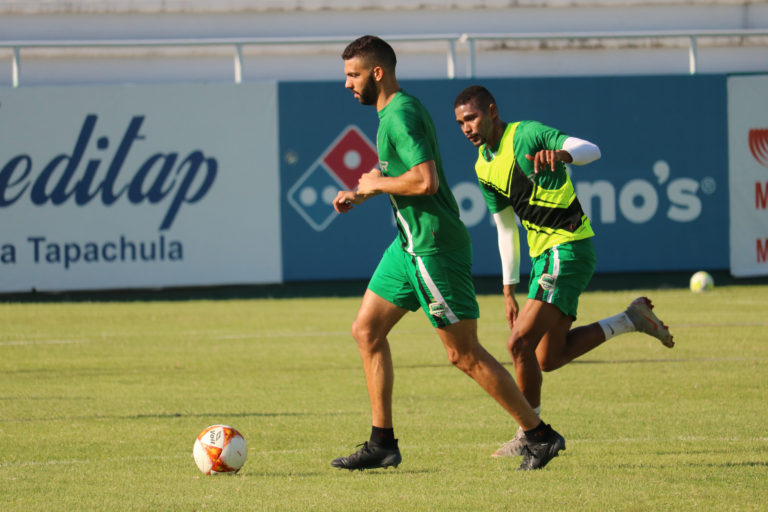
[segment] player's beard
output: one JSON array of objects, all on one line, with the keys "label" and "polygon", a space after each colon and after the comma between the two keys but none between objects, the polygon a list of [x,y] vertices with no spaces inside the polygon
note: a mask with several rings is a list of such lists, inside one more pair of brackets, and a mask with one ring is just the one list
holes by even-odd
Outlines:
[{"label": "player's beard", "polygon": [[373,105],[376,103],[378,96],[378,90],[376,82],[372,74],[368,78],[359,94],[359,100],[362,105]]}]

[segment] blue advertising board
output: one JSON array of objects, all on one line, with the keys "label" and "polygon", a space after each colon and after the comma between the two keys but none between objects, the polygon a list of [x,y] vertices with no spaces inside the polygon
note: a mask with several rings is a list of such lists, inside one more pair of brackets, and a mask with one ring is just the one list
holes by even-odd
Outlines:
[{"label": "blue advertising board", "polygon": [[[579,199],[593,222],[598,259],[597,272],[661,271],[728,268],[728,205],[726,76],[669,76],[455,80],[400,81],[403,88],[421,99],[434,118],[447,176],[473,240],[475,276],[500,275],[495,227],[480,194],[473,168],[477,152],[458,129],[452,107],[454,98],[463,88],[476,82],[489,88],[497,100],[502,118],[507,121],[533,119],[599,145],[603,158],[587,166],[570,168]],[[376,197],[344,215],[337,215],[329,204],[339,189],[353,187],[357,177],[375,164],[375,139],[378,120],[374,107],[361,106],[343,86],[343,77],[337,82],[288,82],[279,84],[279,140],[283,269],[284,281],[369,278],[383,250],[397,235],[387,197]],[[523,274],[529,270],[526,246],[523,241]]]}]

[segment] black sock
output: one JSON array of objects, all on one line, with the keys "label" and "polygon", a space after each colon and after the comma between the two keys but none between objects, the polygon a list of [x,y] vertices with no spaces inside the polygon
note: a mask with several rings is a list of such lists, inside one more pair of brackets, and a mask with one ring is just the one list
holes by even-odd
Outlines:
[{"label": "black sock", "polygon": [[531,430],[525,430],[524,432],[527,440],[538,442],[546,440],[550,435],[552,431],[551,426],[546,424],[541,420],[538,426]]},{"label": "black sock", "polygon": [[369,444],[377,445],[382,447],[389,448],[394,447],[396,443],[393,428],[383,428],[372,426],[372,429]]}]

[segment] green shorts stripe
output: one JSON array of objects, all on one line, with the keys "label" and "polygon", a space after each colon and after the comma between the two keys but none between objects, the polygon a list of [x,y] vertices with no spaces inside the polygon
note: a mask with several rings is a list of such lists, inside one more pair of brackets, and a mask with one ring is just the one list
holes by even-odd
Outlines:
[{"label": "green shorts stripe", "polygon": [[[459,319],[441,293],[432,277],[431,277],[422,257],[414,256],[416,261],[421,279],[418,280],[421,285],[422,281],[429,293],[425,293],[423,287],[421,295],[423,300],[431,299],[429,302],[431,308],[428,312],[433,318],[437,318],[442,325],[444,316],[448,324],[458,323]],[[437,303],[441,306],[444,314],[439,316],[433,314],[433,304]]]},{"label": "green shorts stripe", "polygon": [[556,245],[532,259],[532,268],[529,283],[528,298],[556,305],[566,315],[577,318],[578,300],[580,295],[586,288],[595,270],[596,259],[592,238]]},{"label": "green shorts stripe", "polygon": [[429,318],[433,326],[440,327],[456,323],[463,319],[479,318],[479,308],[476,300],[474,286],[471,275],[472,251],[470,246],[457,250],[444,252],[438,254],[418,256],[410,254],[403,249],[399,240],[395,240],[386,250],[368,285],[370,290],[394,305],[413,311],[421,308]]}]

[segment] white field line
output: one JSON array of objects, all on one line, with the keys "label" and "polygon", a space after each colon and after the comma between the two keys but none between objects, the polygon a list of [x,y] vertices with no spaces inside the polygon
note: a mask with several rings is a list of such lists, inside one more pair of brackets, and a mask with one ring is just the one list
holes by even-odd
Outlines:
[{"label": "white field line", "polygon": [[210,339],[217,340],[228,340],[251,339],[265,338],[308,337],[332,337],[347,336],[351,338],[351,334],[348,330],[341,332],[299,332],[293,333],[289,332],[271,333],[267,332],[263,333],[224,334],[210,336]]},{"label": "white field line", "polygon": [[167,460],[187,458],[192,459],[192,454],[186,455],[176,454],[178,455],[154,456],[137,456],[115,457],[93,460],[95,459],[77,459],[37,461],[0,462],[0,469],[9,468],[15,468],[43,466],[64,465],[91,465],[95,462],[114,463],[149,460]]},{"label": "white field line", "polygon": [[[350,331],[305,332],[256,332],[246,333],[216,334],[209,332],[195,330],[187,332],[186,335],[212,340],[238,340],[276,338],[341,337],[351,337]],[[77,344],[90,343],[90,340],[76,339],[53,339],[43,340],[16,340],[0,342],[0,346],[62,345],[67,344]],[[675,324],[673,328],[745,327],[768,327],[768,321],[755,321],[753,322],[691,323]],[[405,335],[433,334],[435,330],[428,328],[403,330],[397,329],[392,332],[392,336]],[[141,336],[146,335],[143,331],[138,330],[132,333],[128,332],[113,333],[105,332],[96,335],[101,338]],[[508,326],[488,326],[480,325],[478,329],[482,332],[508,332]],[[754,360],[754,358],[746,358],[744,359],[728,359],[731,360]],[[702,361],[715,359],[697,359]],[[720,361],[724,359],[716,359]]]},{"label": "white field line", "polygon": [[60,339],[51,339],[49,340],[19,340],[0,342],[0,346],[20,346],[43,345],[57,345],[76,344],[80,344],[89,343],[89,340],[80,340],[76,339],[72,340]]}]

